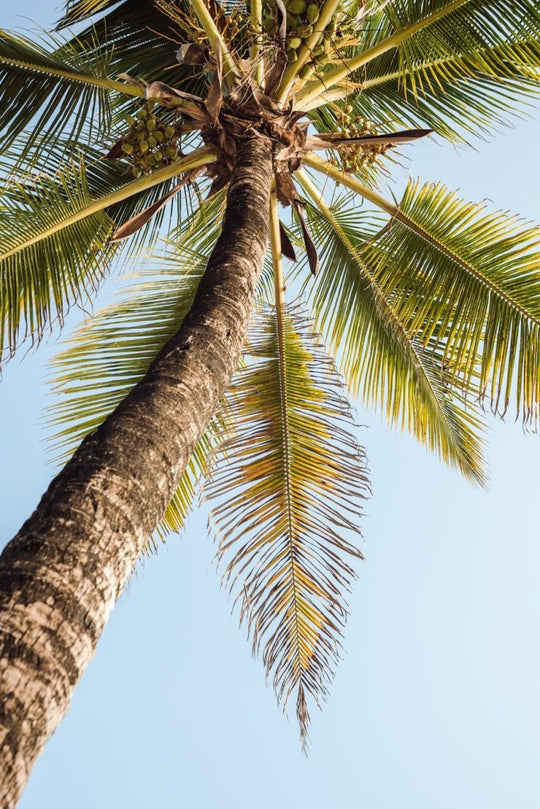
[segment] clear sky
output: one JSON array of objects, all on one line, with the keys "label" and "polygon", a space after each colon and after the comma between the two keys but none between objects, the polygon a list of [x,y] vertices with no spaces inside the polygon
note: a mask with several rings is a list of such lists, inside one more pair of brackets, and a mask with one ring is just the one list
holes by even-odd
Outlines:
[{"label": "clear sky", "polygon": [[[518,423],[494,424],[490,439],[491,482],[488,492],[471,487],[406,437],[386,431],[372,415],[360,411],[361,438],[370,458],[374,493],[363,525],[365,562],[349,601],[351,614],[344,643],[346,652],[323,712],[314,711],[309,756],[301,754],[295,721],[284,717],[228,605],[214,569],[207,570],[214,552],[206,532],[204,514],[192,518],[184,534],[146,562],[119,603],[76,694],[69,713],[35,767],[20,809],[205,809],[216,806],[225,809],[353,809],[536,809],[540,804],[540,654],[538,648],[540,613],[539,475],[540,449],[538,436],[524,436]],[[497,206],[540,223],[539,115],[473,150],[457,152],[450,147],[423,142],[407,148],[409,173],[427,180],[441,179],[471,200],[489,198]],[[35,352],[7,366],[0,388],[2,435],[0,544],[9,539],[34,508],[54,470],[46,461],[43,421],[47,360],[55,352],[52,339]],[[46,26],[58,16],[51,0],[19,0],[16,11]],[[26,24],[3,7],[1,25],[10,28]]]}]

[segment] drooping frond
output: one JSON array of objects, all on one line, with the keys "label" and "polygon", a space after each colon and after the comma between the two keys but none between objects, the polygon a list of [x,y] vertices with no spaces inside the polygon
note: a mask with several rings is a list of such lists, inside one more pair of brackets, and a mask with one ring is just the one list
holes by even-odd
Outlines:
[{"label": "drooping frond", "polygon": [[364,454],[352,432],[354,425],[334,367],[301,313],[288,308],[280,325],[276,310],[266,309],[257,318],[250,333],[245,367],[239,371],[227,397],[228,413],[235,433],[222,445],[213,478],[205,490],[213,506],[211,522],[220,539],[218,557],[226,564],[225,575],[253,641],[254,652],[261,650],[267,673],[271,673],[278,697],[284,704],[294,690],[303,741],[309,719],[306,696],[318,702],[326,696],[326,686],[339,651],[339,641],[346,615],[344,596],[355,575],[350,561],[362,556],[350,539],[357,533],[362,502],[368,489]]},{"label": "drooping frond", "polygon": [[539,386],[538,381],[540,306],[539,227],[525,225],[517,218],[501,212],[486,213],[486,205],[464,201],[441,185],[409,183],[401,205],[397,206],[353,177],[344,175],[329,163],[314,156],[307,156],[306,162],[363,196],[390,216],[390,222],[367,241],[362,257],[409,334],[425,345],[434,344],[463,391],[490,403],[493,412],[505,413],[512,395],[526,424],[535,424],[538,417]]},{"label": "drooping frond", "polygon": [[78,329],[69,341],[71,345],[53,360],[54,376],[51,383],[57,398],[49,413],[50,424],[55,430],[54,444],[64,460],[72,454],[84,436],[96,428],[144,375],[161,348],[179,328],[188,310],[204,268],[204,259],[190,254],[191,264],[187,272],[172,255],[166,255],[142,283],[132,284],[121,292],[120,299],[98,312]]},{"label": "drooping frond", "polygon": [[408,333],[424,345],[435,344],[445,366],[453,369],[464,391],[480,391],[480,399],[488,401],[494,412],[505,413],[512,398],[525,423],[537,423],[540,391],[540,230],[506,214],[487,211],[485,205],[466,202],[440,184],[426,184],[410,181],[396,216],[365,246],[362,255]]},{"label": "drooping frond", "polygon": [[[76,142],[83,129],[92,122],[94,132],[106,130],[110,121],[110,90],[124,91],[123,83],[112,81],[109,77],[110,52],[107,48],[91,49],[57,40],[48,35],[41,44],[5,31],[0,31],[0,93],[2,104],[0,111],[0,150],[4,150],[28,127],[32,128],[33,138],[46,133],[49,141],[54,144],[56,139],[68,135],[72,143]],[[20,157],[32,150],[33,144],[30,137]],[[134,92],[134,88],[128,88],[127,92]]]},{"label": "drooping frond", "polygon": [[187,157],[156,170],[150,175],[126,184],[97,199],[90,198],[84,166],[67,166],[54,177],[34,175],[25,183],[7,182],[3,190],[2,201],[0,247],[0,284],[2,308],[0,312],[0,347],[6,343],[12,353],[18,341],[21,321],[26,325],[25,336],[40,337],[46,325],[56,317],[61,319],[68,306],[93,290],[102,276],[115,249],[108,240],[114,224],[105,210],[182,172],[206,163],[212,150],[199,149]]},{"label": "drooping frond", "polygon": [[89,211],[88,215],[78,218],[77,214],[88,209],[90,202],[84,168],[74,166],[53,178],[46,176],[36,177],[31,185],[8,184],[2,196],[0,247],[0,349],[13,353],[21,338],[40,339],[46,326],[58,318],[61,322],[66,310],[76,302],[85,304],[103,277],[116,250],[108,241],[114,223],[103,210]]},{"label": "drooping frond", "polygon": [[[10,183],[15,178],[27,186],[46,175],[52,177],[67,170],[74,160],[83,163],[89,199],[95,200],[106,197],[123,188],[130,189],[133,178],[130,164],[125,160],[104,160],[104,148],[88,145],[82,138],[75,149],[69,138],[58,138],[54,144],[42,146],[42,139],[38,136],[33,141],[32,153],[23,162],[19,160],[22,144],[29,135],[25,133],[0,155],[0,177],[3,183]],[[153,185],[112,204],[104,209],[117,228],[149,206],[155,203],[170,191],[178,182],[178,177],[170,177],[157,185]],[[158,236],[160,227],[168,221],[178,224],[186,213],[191,211],[195,203],[192,187],[187,185],[183,194],[175,198],[167,208],[159,212],[126,246],[128,252],[133,252],[144,238],[146,244],[153,244]]]},{"label": "drooping frond", "polygon": [[[176,242],[171,244],[163,255],[154,257],[150,269],[135,276],[136,283],[121,292],[119,299],[105,308],[77,331],[70,340],[71,345],[54,359],[51,383],[55,396],[54,404],[48,410],[49,425],[54,432],[52,442],[59,460],[70,456],[84,436],[99,426],[144,375],[162,347],[179,328],[190,306],[207,261],[209,249],[219,227],[222,199],[214,198],[201,207],[185,225]],[[158,527],[158,535],[180,530],[193,502],[198,482],[202,473],[208,471],[208,457],[223,427],[221,417],[217,417],[199,444],[173,498]],[[204,230],[199,240],[189,240],[203,225]]]},{"label": "drooping frond", "polygon": [[320,253],[322,270],[315,281],[307,286],[316,327],[331,351],[354,396],[358,396],[369,406],[379,409],[391,424],[409,432],[418,440],[468,477],[480,483],[485,482],[482,442],[483,422],[475,402],[466,400],[451,369],[445,362],[444,353],[436,343],[422,342],[400,318],[391,298],[384,293],[363,256],[364,249],[373,236],[374,214],[357,209],[350,195],[339,198],[327,205],[305,177],[305,189],[312,192],[316,207],[309,205],[307,211]]}]

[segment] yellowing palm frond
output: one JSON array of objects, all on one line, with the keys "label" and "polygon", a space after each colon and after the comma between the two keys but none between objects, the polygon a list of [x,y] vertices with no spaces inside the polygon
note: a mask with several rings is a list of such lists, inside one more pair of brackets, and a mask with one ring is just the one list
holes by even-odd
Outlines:
[{"label": "yellowing palm frond", "polygon": [[[121,292],[120,299],[99,312],[73,336],[70,346],[54,359],[51,384],[56,397],[48,412],[49,425],[55,432],[51,440],[59,459],[69,457],[86,434],[97,428],[143,377],[162,347],[176,332],[189,309],[219,227],[222,199],[216,196],[200,208],[184,226],[175,243],[162,256],[155,256],[152,269],[142,275],[143,281]],[[210,453],[224,430],[221,417],[217,415],[198,445],[172,499],[157,528],[156,538],[181,529],[192,506],[201,476],[208,471]],[[187,246],[188,239],[203,221],[205,226],[204,235],[199,239],[197,251]]]},{"label": "yellowing palm frond", "polygon": [[40,337],[46,325],[56,317],[61,318],[69,305],[95,289],[117,247],[109,241],[114,224],[105,211],[130,197],[158,185],[183,171],[206,163],[211,153],[208,149],[198,149],[188,157],[154,171],[152,175],[132,181],[97,199],[90,198],[84,165],[68,166],[53,177],[34,175],[25,178],[26,183],[6,182],[3,192],[2,229],[0,240],[0,288],[1,292],[0,329],[0,348],[6,342],[12,353],[18,343],[21,321],[26,325],[25,336]]},{"label": "yellowing palm frond", "polygon": [[225,575],[252,636],[254,652],[262,649],[264,665],[273,678],[279,699],[285,703],[294,690],[297,697],[297,711],[304,743],[309,715],[306,696],[318,701],[326,695],[326,684],[339,651],[339,639],[346,616],[344,597],[355,575],[350,561],[362,555],[351,539],[358,534],[362,503],[368,491],[365,457],[352,432],[353,424],[336,370],[301,314],[288,308],[278,329],[278,312],[267,308],[256,320],[251,330],[245,366],[238,374],[227,398],[227,411],[234,433],[222,446],[213,478],[205,490],[213,505],[211,521],[220,539],[218,556],[226,565]]},{"label": "yellowing palm frond", "polygon": [[[88,198],[93,201],[105,198],[124,187],[130,195],[103,208],[105,212],[117,227],[162,198],[178,183],[178,177],[171,177],[156,185],[150,186],[131,194],[133,178],[131,168],[126,160],[105,160],[103,147],[89,145],[82,138],[75,149],[69,138],[59,138],[50,144],[46,137],[37,136],[34,140],[32,154],[28,154],[25,160],[20,161],[22,135],[0,155],[0,176],[4,177],[5,184],[8,188],[15,178],[29,190],[37,182],[36,191],[39,195],[39,182],[46,176],[52,178],[67,171],[67,163],[77,161],[83,165]],[[143,240],[148,244],[153,244],[158,236],[160,228],[168,219],[177,226],[193,208],[192,186],[186,185],[183,194],[176,196],[171,204],[157,214],[136,236],[123,246],[125,252],[133,253]]]}]

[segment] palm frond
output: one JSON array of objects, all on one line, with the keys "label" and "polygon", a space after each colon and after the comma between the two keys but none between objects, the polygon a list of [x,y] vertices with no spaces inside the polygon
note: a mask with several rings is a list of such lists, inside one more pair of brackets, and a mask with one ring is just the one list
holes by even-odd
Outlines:
[{"label": "palm frond", "polygon": [[[130,191],[133,180],[130,162],[123,160],[104,160],[104,148],[85,144],[85,138],[80,138],[75,149],[69,138],[59,138],[50,148],[47,143],[43,149],[41,137],[33,138],[32,153],[27,155],[26,160],[20,162],[19,157],[24,144],[29,138],[28,132],[24,134],[0,155],[0,177],[8,184],[15,179],[28,187],[45,175],[52,177],[65,170],[75,161],[84,165],[89,198],[93,200],[107,197],[124,188]],[[187,213],[191,212],[200,197],[200,192],[189,183],[177,197],[147,223],[124,247],[124,256],[134,255],[142,244],[151,245],[155,243],[163,226],[167,229],[182,222]],[[166,195],[178,182],[178,177],[170,177],[157,185],[153,185],[112,204],[104,209],[117,228]]]},{"label": "palm frond", "polygon": [[65,11],[58,24],[59,28],[71,26],[116,6],[119,0],[66,0],[65,4]]},{"label": "palm frond", "polygon": [[[174,56],[179,44],[187,39],[170,25],[170,21],[153,0],[125,0],[120,3],[97,3],[90,6],[85,3],[73,3],[59,24],[60,28],[72,25],[75,20],[80,21],[87,19],[99,11],[107,11],[105,15],[94,21],[71,41],[75,47],[81,46],[97,56],[105,43],[112,51],[110,62],[111,75],[128,72],[149,82],[162,81],[196,95],[204,95],[205,79],[200,69],[178,64]],[[187,13],[190,5],[186,2],[180,2],[175,6]]]},{"label": "palm frond", "polygon": [[538,380],[540,309],[540,231],[538,227],[525,225],[517,218],[501,212],[486,213],[486,205],[466,202],[440,184],[409,182],[401,205],[397,206],[353,177],[341,173],[329,163],[314,156],[306,156],[305,162],[359,194],[391,217],[389,223],[371,237],[362,253],[362,257],[409,334],[426,345],[433,341],[441,352],[445,366],[452,368],[456,381],[465,393],[472,392],[482,402],[488,401],[494,413],[505,414],[512,395],[525,424],[536,425],[540,392]]},{"label": "palm frond", "polygon": [[[30,125],[34,136],[47,134],[50,143],[69,134],[71,142],[75,142],[88,122],[93,122],[93,133],[108,130],[110,119],[110,95],[112,90],[133,94],[135,89],[109,79],[111,52],[105,47],[84,49],[80,44],[69,44],[47,33],[41,44],[5,31],[0,31],[0,96],[2,100],[0,115],[0,150],[6,149]],[[20,159],[33,147],[30,139]]]},{"label": "palm frond", "polygon": [[[345,55],[341,64],[332,66],[325,71],[319,82],[312,82],[299,94],[298,103],[310,107],[318,96],[346,78],[352,85],[356,83],[363,89],[363,82],[385,74],[395,79],[402,97],[411,108],[419,98],[423,100],[424,113],[428,114],[431,101],[437,114],[437,101],[445,92],[454,96],[450,103],[455,121],[460,97],[464,102],[462,112],[466,117],[469,94],[473,110],[480,111],[482,105],[497,119],[504,113],[495,93],[494,83],[501,80],[503,95],[513,101],[527,99],[538,87],[538,73],[540,26],[540,14],[535,0],[520,0],[510,5],[502,0],[433,0],[421,3],[402,0],[386,4],[367,21],[356,46]],[[486,100],[478,99],[482,85],[486,90]]]},{"label": "palm frond", "polygon": [[[99,312],[73,335],[67,348],[53,360],[50,382],[55,401],[48,409],[47,416],[52,435],[51,442],[57,460],[64,460],[71,455],[85,435],[97,428],[143,377],[162,347],[178,329],[188,311],[208,258],[209,246],[216,236],[221,216],[221,199],[214,198],[202,206],[184,226],[175,243],[171,242],[164,253],[153,257],[149,269],[134,276],[135,283],[120,293],[119,299]],[[219,413],[199,443],[174,496],[160,522],[151,546],[157,538],[180,530],[193,504],[201,475],[208,472],[210,455],[224,429],[223,418]],[[189,241],[197,233],[194,242]]]},{"label": "palm frond", "polygon": [[359,109],[367,118],[373,114],[384,115],[390,120],[412,123],[426,123],[438,132],[454,140],[463,140],[471,135],[483,137],[496,126],[507,124],[514,118],[525,111],[540,89],[538,68],[540,64],[540,19],[531,17],[527,26],[517,25],[517,31],[505,28],[494,32],[491,25],[486,25],[486,31],[477,36],[474,26],[470,34],[477,37],[474,46],[464,37],[456,37],[451,53],[444,49],[439,54],[431,41],[416,43],[415,51],[404,59],[401,51],[392,51],[367,64],[363,72],[362,89],[356,100]]},{"label": "palm frond", "polygon": [[309,719],[307,696],[318,702],[326,696],[326,686],[339,653],[339,640],[346,616],[345,594],[355,576],[350,559],[362,557],[350,538],[357,534],[362,502],[368,491],[365,457],[353,434],[353,422],[334,367],[302,314],[289,308],[279,325],[277,311],[266,308],[257,318],[250,331],[245,367],[239,371],[227,397],[227,409],[234,433],[222,446],[206,494],[213,505],[211,522],[220,539],[218,558],[227,562],[224,577],[240,606],[240,619],[246,622],[255,653],[262,649],[263,662],[283,703],[296,691],[297,711],[304,743]]},{"label": "palm frond", "polygon": [[466,202],[440,184],[426,184],[410,181],[397,214],[364,248],[362,255],[408,333],[423,344],[435,344],[445,365],[455,369],[463,390],[479,391],[479,400],[488,402],[495,413],[505,414],[512,398],[525,423],[537,424],[540,395],[540,229],[501,212],[488,212],[485,205]]},{"label": "palm frond", "polygon": [[117,248],[107,242],[113,228],[113,222],[103,210],[93,210],[86,216],[78,218],[77,214],[87,209],[90,203],[84,167],[74,167],[51,178],[45,175],[36,179],[30,186],[9,184],[2,196],[0,264],[0,349],[7,348],[12,354],[20,340],[21,325],[25,325],[22,337],[40,338],[46,326],[58,318],[61,323],[66,310],[74,303],[86,304],[103,277]]},{"label": "palm frond", "polygon": [[[425,86],[436,87],[441,79],[473,77],[480,73],[493,78],[514,77],[521,67],[529,76],[531,67],[537,67],[540,50],[540,10],[534,0],[516,0],[510,4],[501,0],[467,0],[463,2],[436,0],[421,4],[405,0],[385,6],[384,12],[395,32],[411,30],[411,35],[403,37],[397,48],[399,59],[399,69],[404,87],[413,93]],[[431,21],[427,26],[423,22],[430,14]]]},{"label": "palm frond", "polygon": [[[510,125],[517,117],[522,116],[531,108],[534,96],[538,94],[539,80],[533,69],[540,63],[540,45],[536,40],[530,43],[510,44],[493,49],[488,56],[500,57],[501,67],[497,75],[490,75],[479,70],[460,69],[466,60],[460,56],[436,61],[441,74],[436,82],[425,82],[413,93],[407,90],[400,71],[398,55],[394,53],[386,54],[366,66],[360,92],[353,88],[348,92],[341,90],[341,94],[354,110],[354,114],[370,121],[387,131],[390,127],[428,126],[453,142],[467,142],[471,137],[484,138],[498,127]],[[322,132],[334,127],[336,118],[334,104],[313,109],[309,116]],[[513,53],[530,50],[529,69],[513,58]],[[319,101],[327,100],[325,94]],[[419,73],[425,64],[417,68]]]},{"label": "palm frond", "polygon": [[116,248],[108,242],[114,224],[105,210],[182,172],[206,163],[211,150],[201,149],[171,165],[162,167],[146,177],[130,182],[97,199],[90,198],[84,166],[67,166],[53,177],[34,175],[26,183],[8,182],[3,190],[2,231],[0,242],[0,283],[2,307],[0,314],[0,347],[7,343],[12,354],[18,342],[21,320],[26,324],[26,336],[40,337],[46,325],[56,317],[61,319],[68,306],[95,288]]},{"label": "palm frond", "polygon": [[[315,282],[306,285],[317,329],[332,353],[354,396],[360,396],[366,405],[380,410],[391,424],[407,431],[467,477],[481,484],[485,483],[485,471],[482,450],[483,419],[475,403],[466,399],[454,377],[452,366],[445,363],[443,353],[435,342],[423,342],[406,328],[389,297],[384,294],[362,254],[373,235],[374,218],[372,213],[359,210],[354,196],[347,195],[327,205],[320,199],[316,200],[317,206],[309,205],[307,211],[320,253],[322,270]],[[304,185],[309,192],[311,183]]]}]

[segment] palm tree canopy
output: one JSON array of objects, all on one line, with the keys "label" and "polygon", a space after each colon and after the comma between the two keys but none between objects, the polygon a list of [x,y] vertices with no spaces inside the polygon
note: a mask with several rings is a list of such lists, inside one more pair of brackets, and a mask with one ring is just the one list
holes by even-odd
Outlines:
[{"label": "palm tree canopy", "polygon": [[[369,491],[367,468],[345,392],[378,409],[474,482],[485,481],[482,441],[486,408],[501,415],[512,409],[528,427],[537,427],[540,378],[540,230],[514,217],[462,199],[450,188],[410,181],[400,202],[389,199],[384,185],[398,154],[431,133],[456,143],[486,136],[527,108],[539,88],[540,12],[533,1],[472,0],[262,1],[143,0],[114,3],[107,0],[70,0],[55,32],[39,41],[0,31],[2,209],[0,341],[7,356],[59,323],[73,304],[89,304],[109,268],[138,264],[120,297],[85,323],[55,362],[53,384],[61,395],[52,417],[59,454],[66,455],[115,408],[141,378],[185,318],[217,235],[239,141],[249,132],[272,140],[274,176],[270,211],[270,247],[241,368],[201,442],[159,526],[161,536],[181,528],[202,480],[212,473],[205,490],[227,584],[282,701],[294,694],[303,740],[307,731],[309,700],[324,700],[346,617],[345,596],[354,579],[362,504]],[[294,302],[284,299],[287,285],[297,294]]]}]

